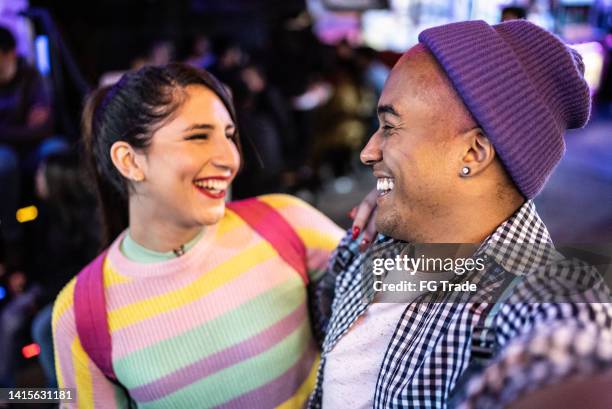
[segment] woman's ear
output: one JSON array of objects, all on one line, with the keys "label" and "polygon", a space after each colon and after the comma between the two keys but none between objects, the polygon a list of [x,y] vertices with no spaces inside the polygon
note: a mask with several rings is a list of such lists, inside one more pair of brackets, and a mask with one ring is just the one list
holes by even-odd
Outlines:
[{"label": "woman's ear", "polygon": [[481,172],[489,166],[493,161],[495,157],[495,150],[489,139],[481,128],[473,128],[462,135],[465,141],[465,148],[462,160],[462,169],[466,168],[470,169],[467,173],[463,171],[461,172],[463,176],[472,175]]},{"label": "woman's ear", "polygon": [[142,165],[143,161],[138,160],[138,155],[134,149],[129,143],[122,141],[117,141],[111,146],[110,151],[111,159],[114,165],[123,176],[130,181],[137,182],[142,182],[145,178],[145,173]]}]

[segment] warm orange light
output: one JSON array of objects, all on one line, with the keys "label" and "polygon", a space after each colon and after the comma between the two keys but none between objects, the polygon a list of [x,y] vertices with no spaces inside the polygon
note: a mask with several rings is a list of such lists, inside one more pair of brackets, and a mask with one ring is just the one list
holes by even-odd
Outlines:
[{"label": "warm orange light", "polygon": [[36,207],[36,206],[31,205],[23,208],[18,209],[16,215],[17,220],[21,223],[32,221],[36,219],[38,215],[38,211]]},{"label": "warm orange light", "polygon": [[22,348],[22,355],[27,359],[37,356],[40,352],[40,348],[38,344],[34,343],[27,345]]}]

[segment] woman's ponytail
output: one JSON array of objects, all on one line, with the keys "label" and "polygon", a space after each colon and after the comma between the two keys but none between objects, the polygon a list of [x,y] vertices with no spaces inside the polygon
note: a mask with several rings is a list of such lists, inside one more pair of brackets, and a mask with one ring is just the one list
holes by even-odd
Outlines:
[{"label": "woman's ponytail", "polygon": [[107,173],[103,158],[99,156],[101,150],[99,145],[107,145],[98,140],[97,129],[95,122],[100,107],[107,97],[111,87],[103,87],[91,93],[86,100],[82,115],[81,127],[85,151],[85,157],[86,167],[95,187],[102,230],[101,244],[102,248],[106,248],[113,241],[115,237],[128,227],[128,198],[114,187]]}]

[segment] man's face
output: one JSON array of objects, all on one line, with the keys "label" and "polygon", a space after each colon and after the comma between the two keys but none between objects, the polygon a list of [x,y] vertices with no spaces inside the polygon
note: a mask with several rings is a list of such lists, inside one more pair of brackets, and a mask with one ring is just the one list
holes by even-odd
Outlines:
[{"label": "man's face", "polygon": [[392,71],[386,83],[378,104],[378,111],[380,126],[361,153],[362,163],[373,166],[373,171],[378,180],[377,186],[379,191],[376,225],[378,231],[395,238],[416,242],[428,241],[427,226],[432,219],[447,215],[452,209],[453,192],[460,168],[461,153],[452,143],[457,121],[452,121],[452,93],[448,89],[430,56],[422,51],[411,52],[402,57]]}]

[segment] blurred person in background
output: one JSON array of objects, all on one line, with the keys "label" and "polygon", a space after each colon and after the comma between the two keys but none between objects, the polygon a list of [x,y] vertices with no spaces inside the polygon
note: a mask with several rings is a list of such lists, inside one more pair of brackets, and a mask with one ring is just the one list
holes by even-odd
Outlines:
[{"label": "blurred person in background", "polygon": [[[302,407],[313,385],[318,359],[318,347],[312,332],[317,329],[316,309],[311,323],[307,307],[307,287],[316,290],[329,255],[341,235],[341,230],[321,213],[300,200],[286,195],[268,195],[226,206],[224,198],[241,165],[240,146],[234,108],[224,86],[208,73],[180,63],[161,67],[147,67],[125,74],[116,85],[98,90],[87,102],[83,116],[83,131],[102,211],[104,251],[60,292],[53,310],[53,335],[59,387],[77,388],[78,407],[123,408],[132,404],[150,407],[240,407],[267,408],[282,405],[292,408]],[[81,314],[94,308],[99,313],[90,321]],[[105,294],[84,292],[91,285]],[[260,210],[247,218],[244,208]],[[287,241],[291,243],[291,257],[287,256]],[[96,305],[86,311],[85,300]],[[274,235],[281,227],[285,233],[280,237]]]},{"label": "blurred person in background", "polygon": [[0,384],[4,387],[14,387],[16,369],[21,356],[20,349],[29,338],[27,333],[32,319],[32,338],[40,347],[39,358],[50,388],[56,386],[55,371],[53,363],[53,348],[51,336],[51,317],[52,303],[63,286],[95,255],[98,248],[98,224],[95,215],[94,198],[83,177],[76,154],[69,152],[59,152],[47,156],[39,166],[36,173],[36,193],[42,202],[38,204],[38,218],[31,226],[31,236],[36,238],[36,248],[29,252],[31,256],[24,262],[28,276],[20,271],[11,273],[8,280],[9,300],[0,310],[0,351],[5,358],[0,361]]},{"label": "blurred person in background", "polygon": [[91,186],[87,184],[77,152],[65,152],[49,156],[39,167],[36,174],[36,192],[41,201],[39,208],[39,216],[34,226],[35,230],[34,235],[37,239],[36,255],[30,268],[32,279],[37,281],[41,287],[41,293],[36,301],[41,308],[32,322],[32,338],[40,347],[39,359],[48,382],[48,387],[57,387],[55,372],[51,326],[51,315],[53,302],[60,290],[94,257],[99,248],[99,224],[96,217],[95,198]]},{"label": "blurred person in background", "polygon": [[210,68],[210,72],[232,89],[234,85],[240,83],[241,70],[249,60],[250,56],[237,41],[229,37],[222,36],[215,39],[212,48],[214,58],[214,62]]},{"label": "blurred person in background", "polygon": [[32,175],[38,163],[48,154],[64,149],[67,145],[58,138],[52,138],[52,111],[50,97],[41,77],[36,69],[30,66],[17,54],[15,38],[8,29],[0,26],[0,198],[0,232],[4,241],[5,262],[8,270],[20,267],[20,260],[23,232],[15,216],[21,200],[20,192],[23,181],[23,176]]},{"label": "blurred person in background", "polygon": [[287,187],[284,182],[283,177],[284,172],[288,170],[289,164],[287,160],[289,153],[297,150],[295,128],[286,101],[275,86],[269,83],[262,69],[257,65],[250,63],[243,67],[240,71],[239,83],[232,84],[237,113],[239,130],[243,141],[244,169],[236,179],[232,193],[237,199],[266,193],[279,192],[287,192]]},{"label": "blurred person in background", "polygon": [[190,36],[187,41],[187,55],[185,58],[184,62],[197,68],[206,69],[210,68],[214,64],[215,60],[213,55],[209,38],[204,33],[197,33]]},{"label": "blurred person in background", "polygon": [[268,52],[266,56],[268,79],[279,89],[286,100],[296,129],[296,149],[284,159],[294,173],[286,175],[286,183],[292,186],[291,191],[299,191],[301,195],[308,190],[315,191],[319,184],[311,159],[315,137],[315,119],[318,109],[328,101],[332,93],[332,87],[326,77],[333,69],[335,61],[335,48],[323,45],[313,32],[313,21],[306,11],[294,11],[273,26],[266,49]]},{"label": "blurred person in background", "polygon": [[[366,46],[360,46],[355,51],[355,59],[362,76],[362,86],[366,88],[373,96],[374,101],[377,101],[382,93],[385,82],[388,77],[391,69],[379,59],[375,50]],[[366,135],[373,134],[378,126],[378,120],[375,109],[372,109],[368,118],[369,128]]]},{"label": "blurred person in background", "polygon": [[355,51],[355,59],[363,78],[362,83],[373,90],[376,101],[380,97],[386,80],[389,75],[390,71],[389,67],[380,60],[377,55],[377,51],[367,46],[360,46]]},{"label": "blurred person in background", "polygon": [[151,46],[149,51],[148,56],[146,63],[147,65],[158,66],[165,65],[169,63],[174,60],[175,54],[175,48],[174,44],[171,40],[167,39],[161,39],[153,42]]},{"label": "blurred person in background", "polygon": [[341,41],[336,48],[336,66],[331,74],[330,82],[333,87],[331,98],[323,105],[317,109],[314,134],[315,142],[312,155],[317,170],[327,167],[332,170],[332,175],[337,178],[345,175],[349,172],[353,158],[364,144],[370,127],[369,123],[376,104],[374,90],[365,83],[364,71],[368,66],[358,64],[354,48],[346,41]]},{"label": "blurred person in background", "polygon": [[37,302],[43,290],[38,283],[33,282],[21,271],[12,271],[7,280],[7,300],[0,310],[0,357],[0,388],[16,388],[16,371],[21,355],[21,351],[24,341],[28,339],[28,330],[30,321],[35,313],[38,306]]},{"label": "blurred person in background", "polygon": [[[169,39],[159,39],[153,41],[146,47],[144,52],[138,54],[130,60],[128,70],[131,71],[137,70],[145,66],[157,66],[167,64],[174,59],[175,53],[175,46]],[[114,70],[101,74],[98,84],[100,87],[114,85],[127,71],[125,70]]]}]

